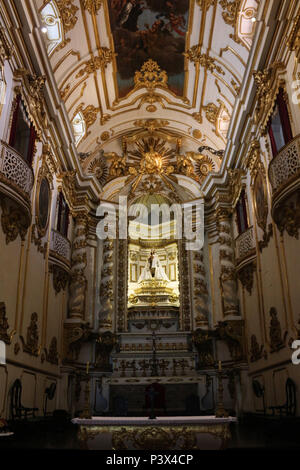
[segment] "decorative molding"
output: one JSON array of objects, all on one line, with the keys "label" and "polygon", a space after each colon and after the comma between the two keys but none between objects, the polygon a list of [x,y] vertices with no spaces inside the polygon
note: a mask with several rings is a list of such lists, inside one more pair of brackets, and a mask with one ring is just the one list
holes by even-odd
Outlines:
[{"label": "decorative molding", "polygon": [[192,334],[192,341],[196,348],[198,353],[198,364],[199,368],[208,367],[214,366],[215,363],[213,345],[213,340],[215,336],[215,332],[211,330],[197,328]]},{"label": "decorative molding", "polygon": [[69,322],[64,324],[64,346],[63,361],[64,363],[77,361],[79,356],[80,350],[83,342],[87,340],[90,336],[91,330],[89,324],[84,322],[76,323]]}]

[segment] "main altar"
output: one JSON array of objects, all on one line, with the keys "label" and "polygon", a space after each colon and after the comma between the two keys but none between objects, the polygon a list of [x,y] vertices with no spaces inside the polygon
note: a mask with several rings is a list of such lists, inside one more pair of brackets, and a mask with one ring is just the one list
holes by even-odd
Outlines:
[{"label": "main altar", "polygon": [[160,417],[154,420],[150,420],[144,417],[94,417],[90,419],[82,419],[76,418],[71,421],[80,427],[78,435],[82,448],[93,450],[165,450],[216,450],[223,449],[226,445],[231,436],[230,428],[230,424],[236,422],[236,418],[229,417],[217,418],[214,415],[205,417]]}]

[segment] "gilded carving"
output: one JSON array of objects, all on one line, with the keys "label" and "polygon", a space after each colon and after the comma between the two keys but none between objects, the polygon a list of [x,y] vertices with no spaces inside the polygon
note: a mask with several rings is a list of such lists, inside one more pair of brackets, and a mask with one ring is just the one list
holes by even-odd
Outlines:
[{"label": "gilded carving", "polygon": [[98,70],[105,69],[109,63],[111,63],[113,59],[113,54],[111,50],[106,47],[101,47],[98,51],[99,55],[94,57],[88,61],[84,62],[84,67],[80,69],[75,78],[79,78],[84,76],[85,75],[89,75],[94,73],[98,71]]},{"label": "gilded carving", "polygon": [[240,269],[237,274],[238,278],[241,282],[243,286],[248,292],[251,296],[252,293],[254,274],[256,267],[255,263],[251,262]]},{"label": "gilded carving", "polygon": [[285,69],[284,65],[281,63],[273,63],[270,67],[263,70],[257,71],[253,73],[255,83],[257,88],[256,95],[256,99],[255,122],[257,124],[261,123],[260,127],[263,134],[264,133],[270,116],[273,110],[275,102],[278,89],[281,83],[277,75]]},{"label": "gilded carving", "polygon": [[88,339],[90,335],[90,328],[88,323],[66,323],[64,326],[64,361],[71,362],[78,360],[79,355],[82,343]]},{"label": "gilded carving", "polygon": [[228,171],[229,183],[229,190],[232,197],[232,205],[234,208],[239,198],[242,188],[243,187],[242,180],[245,175],[245,170],[243,169],[230,169],[230,168],[226,171]]},{"label": "gilded carving", "polygon": [[69,274],[63,269],[59,266],[55,265],[51,265],[49,269],[52,273],[53,279],[53,287],[55,291],[56,294],[59,294],[63,289],[63,291],[66,289],[69,278]]},{"label": "gilded carving", "polygon": [[196,329],[192,335],[192,340],[197,350],[198,354],[198,362],[199,368],[213,366],[215,362],[214,357],[213,348],[213,344],[214,332],[210,330],[202,329]]},{"label": "gilded carving", "polygon": [[218,337],[226,342],[228,346],[232,359],[238,361],[244,358],[244,320],[226,320],[218,323],[217,327],[217,331]]},{"label": "gilded carving", "polygon": [[215,5],[216,1],[217,0],[197,0],[197,3],[201,10],[207,10],[213,5]]},{"label": "gilded carving", "polygon": [[2,197],[1,196],[0,201],[2,211],[1,218],[1,222],[3,231],[6,237],[6,244],[15,241],[19,234],[22,241],[24,241],[27,233],[28,228],[30,224],[30,220],[22,211],[17,205],[13,203]]},{"label": "gilded carving", "polygon": [[9,43],[6,37],[4,26],[3,28],[1,25],[0,30],[0,66],[1,68],[4,64],[4,61],[10,59],[12,54],[12,47]]},{"label": "gilded carving", "polygon": [[78,20],[77,15],[76,17],[77,11],[80,9],[76,6],[72,4],[74,0],[56,0],[56,2],[64,28],[64,32],[67,32],[72,30],[75,26]]},{"label": "gilded carving", "polygon": [[103,3],[103,0],[83,0],[83,6],[85,10],[86,10],[91,14],[97,14],[101,7]]},{"label": "gilded carving", "polygon": [[300,219],[300,192],[298,189],[297,193],[286,199],[277,207],[273,208],[273,218],[282,236],[285,230],[289,236],[294,237],[298,240],[299,239]]},{"label": "gilded carving", "polygon": [[30,323],[27,329],[26,342],[23,337],[24,336],[20,336],[23,346],[23,351],[29,354],[34,356],[38,356],[40,352],[38,341],[39,343],[38,322],[38,316],[36,312],[34,312],[33,314],[32,312]]},{"label": "gilded carving", "polygon": [[221,67],[215,63],[216,61],[217,60],[204,53],[201,53],[201,46],[199,45],[194,45],[185,53],[184,54],[192,63],[193,61],[195,65],[198,64],[206,69],[212,73],[216,71],[220,74],[225,75],[225,73]]},{"label": "gilded carving", "polygon": [[159,87],[167,88],[168,77],[166,71],[163,71],[155,61],[150,59],[144,63],[140,71],[135,72],[134,80],[135,88],[145,87],[149,90],[153,90],[154,88]]}]

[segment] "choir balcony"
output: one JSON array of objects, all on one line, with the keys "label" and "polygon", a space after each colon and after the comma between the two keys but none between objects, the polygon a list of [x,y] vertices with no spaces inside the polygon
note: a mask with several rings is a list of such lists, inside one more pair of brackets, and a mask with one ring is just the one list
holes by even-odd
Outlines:
[{"label": "choir balcony", "polygon": [[49,260],[54,264],[59,266],[66,271],[70,271],[71,259],[71,244],[69,240],[56,230],[52,229],[51,234],[50,245]]},{"label": "choir balcony", "polygon": [[238,269],[246,264],[250,263],[256,256],[256,250],[254,233],[253,226],[251,226],[245,231],[241,234],[235,239],[235,253],[236,265]]},{"label": "choir balcony", "polygon": [[269,179],[272,189],[272,216],[281,233],[286,229],[290,235],[298,237],[298,230],[300,226],[300,135],[288,143],[272,160],[269,165],[269,172],[268,170]]},{"label": "choir balcony", "polygon": [[26,216],[29,226],[31,219],[31,194],[33,186],[34,178],[32,169],[29,165],[19,153],[4,142],[0,140],[0,192],[6,197],[13,201],[24,214]]}]

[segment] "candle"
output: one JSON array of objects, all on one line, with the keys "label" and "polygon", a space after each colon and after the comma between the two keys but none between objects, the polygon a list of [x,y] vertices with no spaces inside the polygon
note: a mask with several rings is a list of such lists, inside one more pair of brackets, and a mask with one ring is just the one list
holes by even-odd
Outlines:
[{"label": "candle", "polygon": [[219,371],[223,370],[222,369],[222,363],[219,359],[218,366]]},{"label": "candle", "polygon": [[86,368],[86,372],[88,375],[89,371],[89,362],[87,362]]}]

